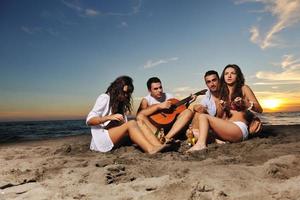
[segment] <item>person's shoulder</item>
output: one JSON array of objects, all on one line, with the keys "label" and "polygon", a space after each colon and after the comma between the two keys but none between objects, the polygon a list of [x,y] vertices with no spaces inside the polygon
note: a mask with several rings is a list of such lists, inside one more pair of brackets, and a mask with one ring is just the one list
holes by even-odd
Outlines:
[{"label": "person's shoulder", "polygon": [[144,97],[141,99],[141,103],[148,102],[148,98],[147,97],[148,96]]},{"label": "person's shoulder", "polygon": [[248,85],[244,84],[246,85],[243,85],[241,89],[242,89],[243,92],[247,92],[252,90],[251,89]]},{"label": "person's shoulder", "polygon": [[249,89],[251,88],[247,85],[245,83],[242,87],[242,89]]},{"label": "person's shoulder", "polygon": [[212,95],[210,90],[208,89],[205,94],[205,96],[206,96],[210,97]]},{"label": "person's shoulder", "polygon": [[146,101],[149,102],[151,98],[154,98],[149,94],[145,96],[144,96],[141,101],[142,103],[142,101]]},{"label": "person's shoulder", "polygon": [[109,98],[109,95],[105,93],[103,93],[98,96],[104,98]]},{"label": "person's shoulder", "polygon": [[110,98],[108,94],[104,93],[103,93],[99,95],[97,99],[98,100],[109,100]]},{"label": "person's shoulder", "polygon": [[207,100],[211,99],[212,95],[213,94],[209,91],[211,90],[207,90],[205,94],[201,99],[205,101],[206,100]]}]

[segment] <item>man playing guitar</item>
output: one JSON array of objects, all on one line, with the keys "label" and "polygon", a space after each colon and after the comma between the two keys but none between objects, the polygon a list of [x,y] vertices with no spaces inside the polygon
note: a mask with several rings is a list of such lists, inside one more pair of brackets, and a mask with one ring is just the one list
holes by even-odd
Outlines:
[{"label": "man playing guitar", "polygon": [[[151,119],[151,115],[152,115],[163,110],[176,110],[171,107],[175,105],[172,104],[173,96],[168,93],[164,93],[160,79],[156,77],[152,77],[147,81],[147,85],[149,93],[150,94],[143,98],[141,102],[138,110],[137,119],[139,125],[142,130],[154,133],[156,133],[162,126]],[[193,112],[185,107],[176,116],[172,122],[163,127],[165,130],[169,130],[165,137],[167,142],[171,140],[177,134],[182,130],[193,117]],[[196,99],[196,95],[192,95],[192,96],[188,98],[188,104],[192,102]]]}]

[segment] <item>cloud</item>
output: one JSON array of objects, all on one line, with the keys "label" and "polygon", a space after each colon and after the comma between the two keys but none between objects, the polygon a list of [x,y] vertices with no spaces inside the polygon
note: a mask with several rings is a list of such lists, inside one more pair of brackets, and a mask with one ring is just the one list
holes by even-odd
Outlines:
[{"label": "cloud", "polygon": [[122,22],[117,26],[120,28],[127,28],[128,27],[128,23],[124,21]]},{"label": "cloud", "polygon": [[259,41],[258,41],[260,36],[259,33],[259,32],[258,28],[253,26],[250,30],[251,35],[250,40],[254,43],[259,43]]},{"label": "cloud", "polygon": [[276,18],[276,22],[266,33],[262,33],[257,26],[251,27],[249,31],[251,35],[250,37],[250,41],[260,46],[261,49],[264,49],[272,47],[279,46],[279,42],[276,36],[279,32],[292,26],[300,22],[300,0],[242,0],[240,1],[236,1],[237,4],[248,2],[258,2],[264,4],[264,13],[269,13]]},{"label": "cloud", "polygon": [[79,2],[77,1],[73,1],[73,3],[63,0],[62,1],[62,3],[68,7],[76,11],[80,12],[84,9],[79,5]]},{"label": "cloud", "polygon": [[42,28],[40,27],[33,27],[23,26],[22,25],[21,30],[28,34],[32,35],[38,32],[41,32],[42,30]]},{"label": "cloud", "polygon": [[87,17],[94,17],[98,15],[99,15],[100,12],[95,9],[91,8],[84,8],[80,3],[78,0],[74,1],[70,1],[62,0],[62,3],[69,8],[75,11],[80,15],[78,16]]},{"label": "cloud", "polygon": [[131,7],[131,11],[127,12],[112,12],[102,13],[105,15],[120,16],[131,16],[139,13],[141,9],[142,5],[142,0],[138,0],[136,4]]},{"label": "cloud", "polygon": [[28,34],[33,35],[39,33],[47,33],[52,36],[56,36],[55,37],[59,36],[59,32],[51,28],[34,27],[23,26],[22,25],[21,30],[24,32]]},{"label": "cloud", "polygon": [[142,67],[146,69],[155,67],[159,65],[169,63],[169,62],[178,60],[178,57],[171,57],[173,58],[161,59],[156,61],[148,60],[144,66]]},{"label": "cloud", "polygon": [[280,84],[285,84],[300,83],[300,59],[295,58],[294,55],[284,55],[281,62],[274,65],[278,65],[281,68],[282,72],[266,71],[259,71],[255,74],[257,79],[261,79],[266,81],[270,81],[272,82],[268,82],[254,83],[257,85],[265,85],[273,83]]},{"label": "cloud", "polygon": [[[84,8],[83,4],[82,6],[79,0],[72,0],[66,1],[68,0],[62,0],[62,3],[69,8],[75,11],[80,15],[78,16],[87,17],[93,17],[97,16],[101,14],[101,16],[130,16],[139,13],[142,5],[142,0],[138,0],[136,4],[134,4],[130,9],[132,10],[128,12],[101,12],[94,8]],[[83,0],[82,2],[84,2]]]},{"label": "cloud", "polygon": [[[179,87],[172,89],[172,94],[179,100],[183,99],[199,91],[199,88],[194,88],[187,86],[181,86],[183,87]],[[201,96],[197,96],[201,98],[203,97]]]},{"label": "cloud", "polygon": [[272,91],[256,91],[255,93],[259,99],[285,99],[285,100],[287,104],[289,100],[289,103],[293,102],[299,104],[300,94],[299,92],[291,91],[278,92]]},{"label": "cloud", "polygon": [[97,10],[91,9],[86,9],[85,11],[85,15],[90,16],[95,16],[99,15],[99,12]]},{"label": "cloud", "polygon": [[197,89],[189,87],[190,86],[185,86],[181,87],[175,88],[174,87],[173,92],[177,93],[186,92],[184,93],[189,92],[195,92]]}]

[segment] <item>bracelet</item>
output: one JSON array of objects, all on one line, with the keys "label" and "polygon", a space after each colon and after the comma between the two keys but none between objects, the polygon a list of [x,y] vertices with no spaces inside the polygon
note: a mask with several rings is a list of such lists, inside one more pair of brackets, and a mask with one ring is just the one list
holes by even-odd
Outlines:
[{"label": "bracelet", "polygon": [[252,110],[252,109],[254,105],[255,104],[251,101],[250,100],[250,105],[247,110]]}]

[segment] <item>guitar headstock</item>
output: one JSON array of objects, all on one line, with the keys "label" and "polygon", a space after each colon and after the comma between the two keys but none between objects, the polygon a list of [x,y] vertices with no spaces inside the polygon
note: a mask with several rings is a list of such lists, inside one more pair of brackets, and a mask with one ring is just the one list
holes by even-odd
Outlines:
[{"label": "guitar headstock", "polygon": [[205,94],[207,91],[207,89],[204,89],[194,94],[198,96],[199,95],[205,95]]}]

